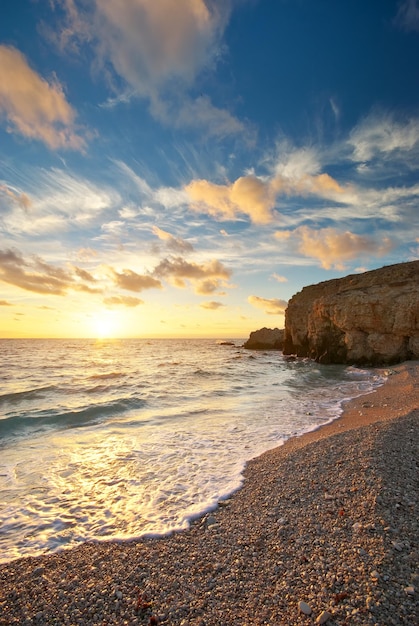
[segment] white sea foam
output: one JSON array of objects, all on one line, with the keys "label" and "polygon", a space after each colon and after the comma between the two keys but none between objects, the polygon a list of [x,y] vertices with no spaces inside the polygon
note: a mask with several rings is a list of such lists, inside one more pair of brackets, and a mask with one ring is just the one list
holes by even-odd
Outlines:
[{"label": "white sea foam", "polygon": [[351,368],[323,366],[307,361],[286,362],[278,352],[247,352],[239,346],[225,346],[209,340],[148,341],[142,340],[106,342],[76,341],[4,340],[0,342],[1,359],[0,432],[0,555],[3,560],[71,547],[84,540],[125,539],[147,535],[159,535],[187,527],[191,519],[211,509],[240,486],[245,462],[266,450],[281,444],[287,437],[300,434],[338,417],[342,400],[367,392],[381,382],[372,372]]}]

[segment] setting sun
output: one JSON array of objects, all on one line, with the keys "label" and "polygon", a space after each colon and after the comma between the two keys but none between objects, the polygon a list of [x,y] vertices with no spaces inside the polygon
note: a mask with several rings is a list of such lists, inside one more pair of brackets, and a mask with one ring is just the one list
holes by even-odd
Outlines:
[{"label": "setting sun", "polygon": [[94,315],[90,325],[93,336],[99,339],[111,338],[117,336],[121,326],[117,316],[117,312],[113,311],[100,311]]}]

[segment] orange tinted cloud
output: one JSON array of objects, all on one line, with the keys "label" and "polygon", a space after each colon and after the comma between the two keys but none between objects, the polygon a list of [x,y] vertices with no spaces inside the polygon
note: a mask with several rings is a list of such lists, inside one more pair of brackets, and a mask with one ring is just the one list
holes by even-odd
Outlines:
[{"label": "orange tinted cloud", "polygon": [[232,272],[227,268],[218,260],[214,260],[201,264],[187,261],[179,256],[175,258],[168,258],[161,261],[154,271],[154,274],[160,278],[165,278],[170,280],[176,286],[182,288],[186,286],[185,279],[190,281],[194,284],[195,292],[204,295],[208,295],[218,290],[230,278]]},{"label": "orange tinted cloud", "polygon": [[279,174],[267,180],[251,175],[240,177],[233,184],[221,185],[204,180],[193,180],[184,188],[191,200],[191,208],[196,211],[204,212],[217,218],[226,219],[234,219],[241,214],[247,215],[254,224],[267,224],[273,221],[275,203],[279,195],[316,195],[329,198],[335,198],[344,191],[337,181],[325,173],[316,176],[305,174],[292,178]]},{"label": "orange tinted cloud", "polygon": [[75,112],[66,99],[61,85],[56,81],[48,82],[36,73],[28,64],[26,59],[22,53],[13,47],[0,45],[0,116],[6,118],[9,131],[17,133],[27,138],[41,141],[53,150],[61,148],[77,150],[82,150],[85,146],[84,140],[75,133]]},{"label": "orange tinted cloud", "polygon": [[162,285],[160,281],[148,275],[139,274],[129,269],[123,269],[122,272],[117,272],[116,270],[112,270],[113,277],[116,285],[121,288],[130,291],[139,292],[146,289],[155,288],[161,289]]},{"label": "orange tinted cloud", "polygon": [[233,183],[229,185],[220,185],[204,180],[194,180],[184,188],[192,201],[191,208],[198,211],[203,210],[213,216],[228,219],[233,219],[240,213],[248,215],[254,223],[265,224],[272,221],[272,209],[276,200],[269,184],[254,176],[245,176],[239,178]]},{"label": "orange tinted cloud", "polygon": [[20,193],[16,191],[5,185],[0,185],[0,195],[4,195],[7,198],[14,204],[19,206],[26,211],[32,206],[32,202],[28,195],[24,193]]},{"label": "orange tinted cloud", "polygon": [[270,314],[283,314],[287,306],[287,302],[283,300],[277,299],[268,299],[252,295],[248,297],[248,302],[257,308],[263,309],[265,313]]},{"label": "orange tinted cloud", "polygon": [[[344,269],[344,263],[360,256],[383,256],[389,252],[393,246],[392,241],[387,237],[383,238],[380,242],[366,235],[360,235],[347,231],[340,231],[334,228],[313,229],[306,226],[301,226],[291,232],[287,232],[287,238],[291,238],[296,240],[298,249],[305,256],[314,258],[319,260],[325,269],[335,268],[340,270]],[[284,233],[276,233],[277,239],[284,239]]]},{"label": "orange tinted cloud", "polygon": [[138,298],[130,296],[115,296],[109,297],[104,299],[104,303],[110,307],[116,306],[135,307],[139,305],[144,304],[144,301]]},{"label": "orange tinted cloud", "polygon": [[25,290],[41,294],[64,295],[70,287],[75,287],[74,277],[69,273],[62,269],[48,264],[40,258],[34,257],[27,262],[17,250],[0,250],[0,280]]},{"label": "orange tinted cloud", "polygon": [[188,242],[180,238],[174,236],[168,232],[163,230],[156,226],[152,228],[153,233],[161,240],[166,242],[167,248],[172,251],[180,253],[191,252],[194,250],[193,246]]},{"label": "orange tinted cloud", "polygon": [[205,302],[200,305],[202,309],[203,308],[209,310],[216,310],[220,308],[225,306],[223,303],[214,301],[209,301],[211,302]]}]

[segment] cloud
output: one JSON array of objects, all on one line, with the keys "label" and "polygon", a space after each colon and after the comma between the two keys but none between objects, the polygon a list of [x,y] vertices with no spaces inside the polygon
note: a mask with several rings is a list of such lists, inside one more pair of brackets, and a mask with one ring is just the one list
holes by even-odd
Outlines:
[{"label": "cloud", "polygon": [[419,31],[419,6],[417,0],[405,0],[400,3],[398,11],[394,21],[396,26],[408,31]]},{"label": "cloud", "polygon": [[155,117],[166,124],[170,124],[180,128],[205,128],[208,135],[218,137],[224,137],[241,133],[245,135],[245,139],[250,143],[254,140],[254,133],[228,111],[214,106],[209,97],[202,95],[195,99],[191,99],[183,94],[181,100],[178,102],[172,100],[170,103],[155,99],[153,103],[152,110]]},{"label": "cloud", "polygon": [[32,257],[30,261],[26,261],[19,251],[9,249],[7,250],[0,250],[0,280],[26,290],[41,294],[64,295],[74,283],[74,279],[69,273],[62,269],[50,265],[38,257]]},{"label": "cloud", "polygon": [[100,287],[92,287],[91,284],[98,282],[91,274],[77,267],[71,266],[67,269],[48,263],[39,256],[34,255],[24,258],[20,251],[15,249],[0,250],[0,280],[22,289],[36,293],[63,296],[70,290],[95,294],[102,293]]},{"label": "cloud", "polygon": [[222,37],[231,13],[231,0],[148,0],[108,0],[104,2],[96,0],[77,8],[73,0],[61,0],[60,5],[64,10],[66,17],[59,36],[49,35],[64,50],[71,48],[77,51],[85,44],[94,45],[96,56],[95,68],[99,67],[108,75],[110,84],[117,95],[107,101],[104,106],[115,106],[136,96],[148,99],[152,115],[158,120],[176,127],[203,126],[211,135],[222,136],[244,132],[244,125],[225,109],[217,108],[205,94],[193,99],[186,93],[200,73],[214,66],[222,51]]},{"label": "cloud", "polygon": [[160,281],[149,275],[138,274],[130,269],[123,269],[122,272],[118,272],[110,267],[115,284],[119,287],[123,289],[136,292],[140,292],[146,289],[156,288],[161,289],[162,285]]},{"label": "cloud", "polygon": [[227,22],[229,2],[217,2],[207,3],[203,0],[132,0],[128,3],[122,0],[107,0],[107,2],[96,2],[96,24],[98,28],[102,54],[109,58],[117,74],[123,77],[127,83],[146,95],[155,92],[156,87],[174,78],[190,83],[203,66],[208,64],[217,52],[217,42]]},{"label": "cloud", "polygon": [[282,300],[278,299],[268,299],[252,295],[248,297],[248,302],[257,308],[264,310],[265,313],[274,315],[279,314],[284,314],[285,310],[287,307],[287,301]]},{"label": "cloud", "polygon": [[334,268],[340,270],[345,269],[344,262],[363,256],[376,256],[380,257],[390,252],[394,245],[390,238],[385,237],[380,241],[368,236],[355,234],[349,231],[340,231],[334,228],[313,229],[306,226],[301,226],[289,233],[275,233],[278,239],[290,238],[297,242],[298,249],[303,255],[320,260],[322,268],[329,269]]},{"label": "cloud", "polygon": [[253,223],[263,225],[272,222],[275,218],[274,209],[278,196],[283,195],[307,196],[312,195],[328,198],[337,199],[344,193],[345,189],[326,172],[315,176],[290,171],[286,175],[279,173],[269,179],[265,179],[250,175],[240,177],[234,183],[226,185],[215,184],[206,180],[193,180],[184,188],[190,199],[190,209],[199,212],[204,212],[216,218],[229,220],[236,219],[240,214],[247,215]]},{"label": "cloud", "polygon": [[203,295],[207,295],[215,292],[222,286],[226,286],[226,282],[230,277],[232,272],[223,265],[220,261],[216,260],[201,264],[187,261],[179,256],[175,258],[167,258],[161,261],[155,269],[153,273],[160,278],[164,278],[168,279],[177,287],[184,288],[186,285],[185,280],[193,282],[196,293]]},{"label": "cloud", "polygon": [[11,306],[11,303],[5,300],[0,300],[0,306]]},{"label": "cloud", "polygon": [[74,271],[77,276],[81,279],[89,283],[93,283],[97,282],[96,279],[91,273],[76,266],[73,267]]},{"label": "cloud", "polygon": [[116,306],[135,307],[139,305],[144,304],[144,301],[138,298],[130,296],[116,296],[110,297],[104,299],[105,304],[110,307]]},{"label": "cloud", "polygon": [[166,242],[166,246],[170,251],[180,253],[184,253],[193,252],[194,248],[190,243],[182,239],[175,237],[166,231],[163,230],[156,226],[153,226],[152,231],[159,239]]},{"label": "cloud", "polygon": [[281,283],[285,283],[289,281],[288,280],[286,277],[279,275],[275,273],[273,273],[272,276],[275,280]]},{"label": "cloud", "polygon": [[196,211],[205,212],[217,218],[228,219],[235,219],[237,215],[241,213],[249,216],[255,224],[267,224],[273,220],[272,210],[276,201],[270,185],[255,176],[245,176],[239,178],[233,183],[229,185],[220,185],[204,180],[194,180],[184,188],[191,200],[191,208]]},{"label": "cloud", "polygon": [[200,307],[209,310],[216,310],[220,308],[225,306],[223,303],[214,301],[209,301],[211,302],[205,302],[200,305]]},{"label": "cloud", "polygon": [[419,118],[412,118],[406,121],[401,122],[397,121],[389,114],[380,113],[382,114],[372,114],[366,118],[352,130],[348,142],[352,150],[352,160],[360,162],[369,161],[375,157],[380,156],[396,158],[397,153],[402,153],[409,152],[419,144]]},{"label": "cloud", "polygon": [[0,195],[5,197],[13,204],[18,206],[26,212],[28,211],[32,204],[32,201],[26,193],[21,193],[15,190],[8,186],[0,184]]},{"label": "cloud", "polygon": [[30,139],[41,141],[51,149],[56,150],[61,148],[82,151],[85,147],[85,140],[76,133],[75,124],[76,113],[66,99],[62,87],[56,79],[49,83],[31,68],[23,54],[15,48],[10,46],[0,45],[0,118],[5,117],[8,123],[8,130]]},{"label": "cloud", "polygon": [[[26,171],[30,187],[30,204],[28,210],[24,212],[15,210],[4,218],[4,227],[9,233],[44,234],[56,234],[65,231],[81,229],[83,230],[95,224],[99,217],[107,211],[116,207],[121,201],[119,194],[113,189],[103,184],[99,186],[86,179],[72,175],[65,171],[58,168],[47,169],[31,168]],[[21,205],[23,196],[27,195],[20,193],[19,199]]]}]

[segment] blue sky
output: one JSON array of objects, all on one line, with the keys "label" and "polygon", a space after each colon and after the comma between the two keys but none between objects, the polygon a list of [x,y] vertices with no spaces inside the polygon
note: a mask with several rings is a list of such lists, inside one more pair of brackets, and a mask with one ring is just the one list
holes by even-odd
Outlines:
[{"label": "blue sky", "polygon": [[287,300],[307,284],[418,258],[419,157],[419,1],[352,0],[117,0],[3,0],[0,35],[0,336],[184,336],[245,337],[259,326],[282,327]]}]

